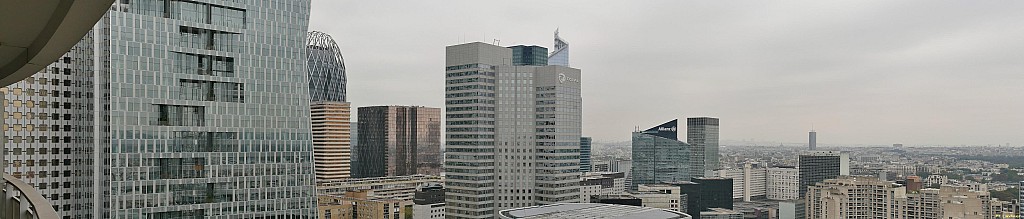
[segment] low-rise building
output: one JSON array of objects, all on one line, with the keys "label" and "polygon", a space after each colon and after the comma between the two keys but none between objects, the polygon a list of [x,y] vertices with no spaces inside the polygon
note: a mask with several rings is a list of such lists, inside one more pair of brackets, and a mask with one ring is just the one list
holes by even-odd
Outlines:
[{"label": "low-rise building", "polygon": [[382,177],[368,178],[360,178],[330,181],[326,182],[318,183],[317,190],[320,195],[326,195],[343,196],[346,192],[353,191],[369,191],[369,196],[380,199],[396,199],[411,203],[418,188],[424,184],[442,184],[443,180],[441,176],[425,175],[411,175],[407,176]]},{"label": "low-rise building", "polygon": [[710,208],[706,211],[702,211],[700,218],[703,219],[743,219],[744,217],[743,213],[729,209],[719,208]]},{"label": "low-rise building", "polygon": [[644,207],[624,205],[589,203],[558,203],[546,205],[527,207],[503,210],[498,213],[500,218],[507,219],[552,219],[575,218],[606,219],[633,218],[656,219],[693,219],[690,215],[677,211],[663,209]]},{"label": "low-rise building", "polygon": [[444,188],[439,184],[429,184],[420,188],[415,194],[412,207],[413,213],[413,219],[441,219],[445,218],[445,205]]},{"label": "low-rise building", "polygon": [[395,199],[377,199],[367,195],[369,191],[350,191],[343,196],[327,195],[321,195],[318,199],[318,218],[323,219],[406,219],[406,209],[403,201]]}]

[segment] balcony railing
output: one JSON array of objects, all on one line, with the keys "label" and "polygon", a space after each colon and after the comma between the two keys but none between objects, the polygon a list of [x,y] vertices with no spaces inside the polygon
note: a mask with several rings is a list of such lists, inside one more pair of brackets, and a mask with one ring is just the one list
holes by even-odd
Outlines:
[{"label": "balcony railing", "polygon": [[41,219],[60,218],[47,199],[40,195],[37,190],[31,186],[10,175],[3,174],[3,198],[0,202],[0,218],[9,219]]}]

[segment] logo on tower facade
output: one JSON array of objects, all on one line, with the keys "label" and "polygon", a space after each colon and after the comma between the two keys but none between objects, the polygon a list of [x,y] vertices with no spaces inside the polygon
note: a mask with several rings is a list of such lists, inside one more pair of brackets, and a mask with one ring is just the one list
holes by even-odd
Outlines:
[{"label": "logo on tower facade", "polygon": [[566,81],[571,82],[580,83],[580,80],[576,78],[573,78],[569,77],[562,73],[559,73],[557,77],[557,79],[559,82],[560,83],[565,83]]}]

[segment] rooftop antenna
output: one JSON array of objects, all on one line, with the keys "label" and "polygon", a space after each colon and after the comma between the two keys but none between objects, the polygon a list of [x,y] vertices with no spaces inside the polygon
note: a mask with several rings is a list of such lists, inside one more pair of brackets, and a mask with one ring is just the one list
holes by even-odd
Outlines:
[{"label": "rooftop antenna", "polygon": [[497,46],[500,46],[500,39],[493,39],[493,44]]}]

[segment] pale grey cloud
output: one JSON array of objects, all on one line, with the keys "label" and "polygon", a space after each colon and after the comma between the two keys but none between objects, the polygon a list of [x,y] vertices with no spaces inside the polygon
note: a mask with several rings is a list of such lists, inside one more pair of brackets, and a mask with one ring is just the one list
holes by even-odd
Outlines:
[{"label": "pale grey cloud", "polygon": [[354,105],[408,104],[443,107],[443,80],[444,46],[466,42],[499,39],[502,45],[532,44],[550,47],[553,29],[558,28],[571,45],[571,63],[584,72],[584,134],[599,140],[625,140],[634,126],[651,126],[668,119],[695,116],[722,117],[722,138],[796,142],[803,142],[812,123],[819,131],[820,144],[841,143],[887,144],[1024,144],[1024,24],[1024,2],[1010,1],[584,1],[336,1],[314,0],[310,28],[332,34],[343,50],[349,73],[349,96]]}]

